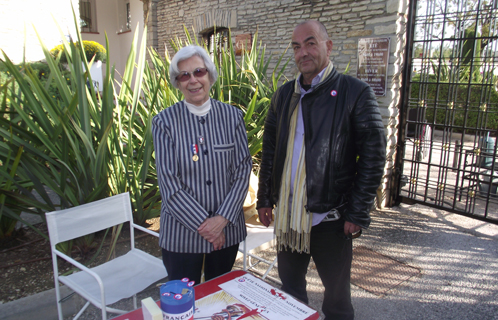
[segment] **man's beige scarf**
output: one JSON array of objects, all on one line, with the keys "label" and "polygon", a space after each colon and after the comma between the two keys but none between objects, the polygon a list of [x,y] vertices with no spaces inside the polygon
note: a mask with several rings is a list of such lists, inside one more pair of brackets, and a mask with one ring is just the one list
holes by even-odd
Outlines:
[{"label": "man's beige scarf", "polygon": [[286,159],[284,165],[282,180],[278,203],[275,209],[275,232],[277,240],[278,252],[287,247],[293,251],[309,253],[310,243],[310,234],[312,223],[312,213],[307,214],[304,206],[307,200],[305,179],[306,177],[305,158],[304,156],[305,152],[304,139],[302,148],[300,153],[295,176],[294,190],[291,207],[289,209],[290,183],[292,161],[292,157],[297,121],[298,107],[292,114],[289,132],[290,134],[287,149]]},{"label": "man's beige scarf", "polygon": [[[295,174],[292,204],[289,203],[291,175],[292,173],[292,157],[299,109],[297,106],[293,113],[290,121],[289,136],[281,184],[277,206],[275,208],[275,230],[278,252],[286,247],[292,251],[310,253],[310,235],[312,224],[313,213],[307,213],[305,207],[307,202],[306,181],[305,150],[304,140],[299,156]],[[333,64],[329,63],[320,81],[326,78],[333,68]],[[296,91],[300,93],[300,89],[296,80]]]}]

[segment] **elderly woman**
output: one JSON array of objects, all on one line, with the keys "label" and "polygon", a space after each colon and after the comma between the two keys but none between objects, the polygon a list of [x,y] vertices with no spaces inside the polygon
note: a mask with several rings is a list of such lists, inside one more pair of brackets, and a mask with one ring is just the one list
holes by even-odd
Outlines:
[{"label": "elderly woman", "polygon": [[154,117],[152,130],[155,149],[157,173],[162,200],[160,234],[159,243],[162,248],[163,261],[171,281],[185,277],[200,283],[203,263],[206,281],[228,272],[232,269],[238,250],[239,243],[246,238],[246,230],[242,204],[247,194],[250,174],[252,165],[242,112],[234,107],[209,98],[210,89],[217,79],[217,71],[207,52],[200,46],[187,46],[178,51],[171,61],[170,70],[170,78],[172,85],[183,93],[185,99],[164,110]]}]

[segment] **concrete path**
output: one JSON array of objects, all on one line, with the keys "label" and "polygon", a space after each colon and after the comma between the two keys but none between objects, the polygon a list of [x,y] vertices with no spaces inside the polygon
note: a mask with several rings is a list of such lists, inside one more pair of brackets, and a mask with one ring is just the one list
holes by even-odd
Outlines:
[{"label": "concrete path", "polygon": [[[355,248],[362,246],[407,265],[421,270],[418,275],[392,288],[381,296],[369,292],[360,287],[352,285],[352,294],[357,320],[447,319],[482,320],[498,319],[498,226],[447,212],[418,205],[402,205],[398,207],[374,212],[372,225],[354,243]],[[0,319],[56,319],[53,310],[55,306],[55,295],[50,291],[39,295],[0,305]],[[323,295],[323,288],[312,264],[308,279],[310,305],[320,311]],[[158,299],[158,288],[151,288],[139,296],[139,300],[148,296]],[[79,319],[99,319],[98,310],[90,309]],[[268,249],[259,253],[270,258],[275,254],[274,249]],[[119,302],[122,307],[131,308],[131,301]],[[241,268],[241,261],[237,260],[236,267]],[[276,270],[272,270],[272,275],[276,276]],[[34,318],[33,310],[38,310]]]},{"label": "concrete path", "polygon": [[382,212],[376,212],[370,229],[357,241],[357,245],[362,245],[384,255],[421,270],[420,275],[405,282],[388,292],[385,296],[379,297],[353,286],[353,299],[357,320],[394,319],[460,319],[464,320],[479,319],[498,319],[498,226],[439,210],[417,205],[410,206],[402,204],[399,208]]}]

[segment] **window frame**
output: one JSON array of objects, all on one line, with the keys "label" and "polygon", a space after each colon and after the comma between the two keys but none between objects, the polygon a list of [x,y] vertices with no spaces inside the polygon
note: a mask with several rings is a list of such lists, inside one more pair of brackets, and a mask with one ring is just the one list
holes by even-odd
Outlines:
[{"label": "window frame", "polygon": [[[96,1],[94,0],[79,0],[79,11],[80,27],[80,31],[83,33],[97,33],[98,31],[97,18],[97,14]],[[82,8],[86,5],[89,7],[88,10],[87,14],[89,15],[90,26],[83,26],[83,23],[86,21],[82,18],[83,16]]]},{"label": "window frame", "polygon": [[123,33],[127,33],[125,32],[131,31],[132,25],[132,14],[131,1],[129,0],[119,0],[118,3],[118,34]]},{"label": "window frame", "polygon": [[[220,48],[220,44],[223,51],[224,50],[228,50],[228,35],[229,29],[222,27],[217,28],[213,27],[201,33],[202,39],[206,46],[212,58],[213,57],[215,48]],[[221,59],[221,51],[216,52],[218,59]],[[214,44],[217,43],[218,45]]]}]

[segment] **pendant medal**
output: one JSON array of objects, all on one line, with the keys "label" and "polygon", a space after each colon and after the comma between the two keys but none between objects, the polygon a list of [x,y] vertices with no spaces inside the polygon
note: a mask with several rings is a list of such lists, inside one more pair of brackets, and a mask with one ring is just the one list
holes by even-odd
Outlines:
[{"label": "pendant medal", "polygon": [[195,162],[199,160],[198,153],[198,149],[197,144],[192,144],[191,149],[193,154],[192,159]]}]

